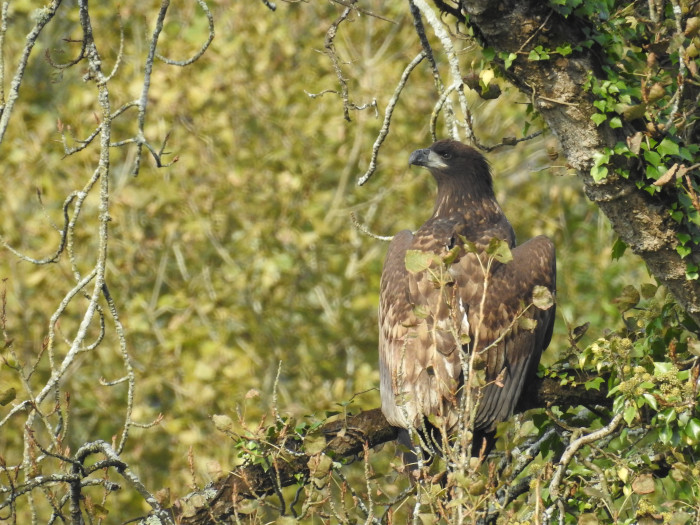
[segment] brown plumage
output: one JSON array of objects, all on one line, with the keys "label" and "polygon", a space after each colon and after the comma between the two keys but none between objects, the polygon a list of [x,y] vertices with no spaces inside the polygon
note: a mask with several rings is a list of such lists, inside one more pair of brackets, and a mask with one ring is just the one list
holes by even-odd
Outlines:
[{"label": "brown plumage", "polygon": [[[556,275],[554,246],[548,238],[540,235],[516,247],[513,229],[495,198],[490,171],[486,160],[476,150],[457,141],[442,140],[411,154],[409,164],[426,167],[438,182],[437,198],[432,216],[415,233],[405,230],[396,234],[389,247],[382,274],[379,313],[380,341],[379,345],[382,409],[390,424],[406,429],[411,427],[419,431],[435,425],[452,434],[457,430],[466,367],[474,347],[483,359],[476,359],[485,370],[485,384],[472,390],[472,398],[479,399],[473,428],[478,436],[493,433],[497,424],[511,416],[525,384],[535,373],[543,350],[550,343],[555,308],[540,309],[531,304],[536,286],[546,287],[554,296]],[[504,264],[492,259],[483,306],[485,267],[489,258],[486,252],[493,239],[501,239],[511,249],[512,260]],[[426,270],[407,262],[407,253],[423,262],[433,260]],[[518,315],[533,321],[517,321]],[[475,442],[477,452],[482,445]]]}]

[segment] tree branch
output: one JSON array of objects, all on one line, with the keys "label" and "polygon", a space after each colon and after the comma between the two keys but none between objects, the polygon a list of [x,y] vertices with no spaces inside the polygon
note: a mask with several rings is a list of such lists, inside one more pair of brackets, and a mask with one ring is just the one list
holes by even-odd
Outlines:
[{"label": "tree branch", "polygon": [[[319,454],[305,453],[302,443],[294,442],[299,448],[292,451],[289,445],[276,444],[286,451],[267,470],[261,464],[245,464],[201,490],[191,493],[176,501],[171,510],[176,522],[183,525],[199,525],[216,522],[234,515],[238,506],[247,499],[261,497],[275,493],[281,487],[289,486],[309,479],[310,467]],[[374,447],[396,439],[398,429],[389,425],[380,409],[376,408],[350,417],[329,422],[321,427],[320,434],[325,436],[327,443],[322,453],[336,460],[353,457],[364,452],[365,446]],[[538,379],[527,385],[516,411],[520,412],[534,408],[541,408],[553,405],[562,406],[597,405],[611,407],[604,384],[599,391],[586,389],[583,384],[562,386],[559,380],[548,378]]]}]

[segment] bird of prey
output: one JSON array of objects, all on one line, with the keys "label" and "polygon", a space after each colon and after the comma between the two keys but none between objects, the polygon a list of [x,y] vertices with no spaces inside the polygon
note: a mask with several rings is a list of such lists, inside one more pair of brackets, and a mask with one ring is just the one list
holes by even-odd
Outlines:
[{"label": "bird of prey", "polygon": [[432,215],[415,233],[405,230],[396,234],[390,244],[381,276],[379,315],[379,352],[382,410],[389,423],[401,428],[398,441],[410,447],[409,428],[425,439],[426,429],[452,440],[460,430],[471,430],[473,434],[472,454],[483,456],[493,444],[496,425],[512,415],[526,383],[534,377],[542,352],[550,342],[554,320],[554,301],[556,269],[554,245],[546,236],[539,236],[517,246],[513,229],[495,198],[490,169],[484,157],[473,148],[454,140],[441,140],[410,155],[409,164],[427,168],[437,181],[437,197]]}]

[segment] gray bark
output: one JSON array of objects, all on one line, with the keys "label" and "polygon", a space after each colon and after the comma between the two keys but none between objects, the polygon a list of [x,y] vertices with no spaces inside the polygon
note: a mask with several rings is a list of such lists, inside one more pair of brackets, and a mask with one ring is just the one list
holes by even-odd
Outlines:
[{"label": "gray bark", "polygon": [[[601,71],[602,54],[596,54],[595,50],[585,50],[568,56],[539,61],[528,61],[527,53],[519,55],[505,74],[513,84],[530,97],[550,129],[558,138],[569,163],[578,173],[588,198],[596,203],[610,221],[615,232],[642,259],[659,282],[667,287],[679,303],[696,322],[700,325],[700,282],[686,279],[686,264],[676,251],[678,226],[671,218],[669,209],[663,200],[637,188],[633,180],[610,175],[597,183],[590,175],[595,153],[600,153],[605,146],[611,147],[636,131],[627,123],[620,129],[612,130],[605,124],[597,127],[590,118],[595,112],[593,95],[581,88],[589,73]],[[528,51],[539,44],[551,50],[564,43],[575,44],[577,35],[581,35],[580,20],[560,17],[544,2],[533,0],[462,0],[462,8],[469,16],[469,24],[475,28],[483,44],[501,52]],[[696,247],[691,256],[695,261],[698,255]]]}]

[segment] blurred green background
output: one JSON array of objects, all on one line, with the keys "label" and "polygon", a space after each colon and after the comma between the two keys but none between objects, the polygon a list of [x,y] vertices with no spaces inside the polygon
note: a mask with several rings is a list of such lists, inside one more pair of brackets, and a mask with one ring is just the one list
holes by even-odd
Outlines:
[{"label": "blurred green background", "polygon": [[[146,135],[156,145],[171,131],[167,150],[179,160],[169,168],[157,169],[148,157],[137,177],[131,177],[135,148],[112,149],[111,227],[107,281],[120,313],[137,376],[134,418],[145,423],[163,414],[162,424],[149,429],[133,429],[124,456],[150,489],[168,486],[176,496],[187,492],[192,483],[186,459],[191,446],[198,484],[236,463],[235,454],[210,422],[213,414],[241,415],[252,425],[270,411],[279,362],[278,411],[292,416],[322,419],[329,411],[378,407],[377,322],[378,283],[386,245],[355,230],[349,217],[352,212],[377,235],[390,235],[404,228],[416,229],[432,212],[434,184],[427,172],[406,166],[410,151],[431,144],[427,123],[437,96],[426,60],[414,71],[398,105],[373,178],[361,188],[355,182],[366,169],[384,111],[405,66],[421,50],[405,2],[364,2],[394,24],[366,15],[353,15],[341,25],[335,43],[352,102],[361,105],[377,100],[379,118],[373,108],[350,112],[352,122],[344,121],[341,98],[331,93],[313,98],[307,94],[340,89],[330,59],[324,53],[324,35],[343,8],[330,2],[280,2],[273,13],[260,2],[212,1],[216,39],[201,59],[185,69],[156,62],[149,96]],[[48,25],[31,59],[10,128],[1,145],[0,234],[13,246],[34,258],[52,254],[57,245],[63,200],[86,183],[97,163],[97,144],[64,159],[58,121],[80,139],[94,131],[98,110],[94,85],[83,82],[83,65],[57,72],[43,55],[48,51],[54,62],[66,62],[78,53],[80,32],[74,3],[64,2],[59,16]],[[580,184],[557,151],[557,139],[547,132],[534,140],[488,153],[500,201],[521,240],[541,233],[552,237],[558,249],[558,316],[555,336],[543,362],[551,363],[568,347],[566,327],[591,322],[590,338],[619,326],[619,314],[611,302],[623,286],[650,280],[641,261],[629,254],[612,263],[610,225],[584,197]],[[25,371],[40,359],[29,384],[38,391],[48,378],[47,356],[41,355],[50,317],[74,282],[66,256],[56,264],[36,266],[0,251],[0,278],[6,279],[6,331]],[[110,441],[123,425],[126,386],[102,387],[98,378],[115,379],[125,374],[112,324],[108,321],[106,340],[96,351],[81,356],[61,385],[70,395],[70,448],[95,439]],[[91,5],[95,33],[106,71],[113,67],[119,46],[119,12],[126,32],[123,64],[109,85],[113,109],[139,96],[147,47],[160,2]],[[542,125],[526,115],[527,98],[503,84],[504,95],[488,102],[469,92],[475,131],[482,143],[493,144]],[[207,37],[207,19],[195,3],[171,5],[158,51],[179,61],[194,54]],[[34,15],[32,1],[13,1],[5,46],[6,89]],[[97,239],[97,195],[89,196],[75,235],[78,266],[85,272],[93,266]],[[21,460],[21,424],[0,433],[0,447],[8,464]],[[75,300],[58,323],[58,336],[71,340],[88,301]],[[131,110],[115,121],[114,141],[129,138],[136,133],[136,112]],[[480,68],[477,46],[464,39],[458,53],[463,69]],[[16,371],[5,364],[0,370],[0,385],[17,387],[17,402],[27,398]],[[70,345],[58,343],[56,357],[63,357]],[[446,60],[428,29],[439,62]],[[13,404],[0,408],[2,418]]]}]

